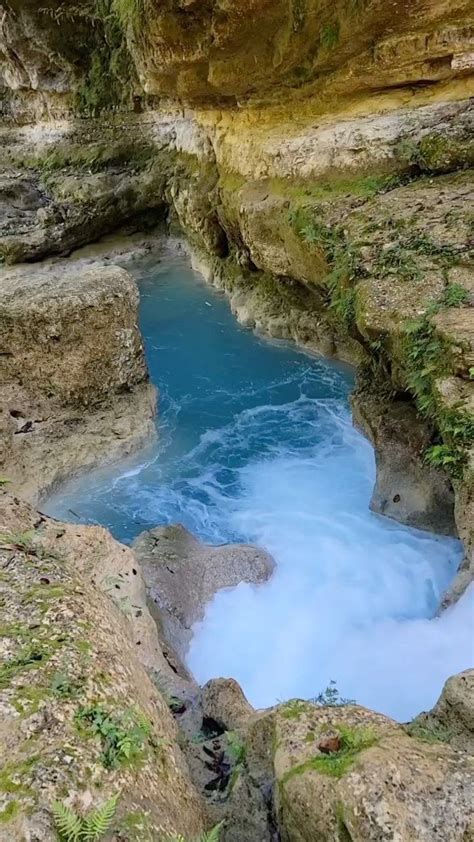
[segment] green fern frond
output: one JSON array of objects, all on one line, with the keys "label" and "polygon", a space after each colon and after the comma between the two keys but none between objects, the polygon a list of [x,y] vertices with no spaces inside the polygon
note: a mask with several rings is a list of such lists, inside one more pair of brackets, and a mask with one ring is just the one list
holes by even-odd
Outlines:
[{"label": "green fern frond", "polygon": [[95,842],[103,837],[109,829],[116,810],[117,802],[120,795],[116,794],[106,801],[102,806],[97,809],[87,817],[85,818],[80,838],[86,842]]},{"label": "green fern frond", "polygon": [[79,842],[82,826],[82,820],[75,812],[66,805],[59,802],[54,802],[52,809],[55,825],[59,838],[65,842]]},{"label": "green fern frond", "polygon": [[198,842],[219,842],[220,832],[223,825],[223,821],[222,821],[209,831],[202,834]]}]

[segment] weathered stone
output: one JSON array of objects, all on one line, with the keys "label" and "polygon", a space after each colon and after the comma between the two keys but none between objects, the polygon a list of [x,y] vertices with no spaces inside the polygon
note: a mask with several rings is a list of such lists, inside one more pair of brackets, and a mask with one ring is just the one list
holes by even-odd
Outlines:
[{"label": "weathered stone", "polygon": [[474,670],[470,669],[450,677],[445,683],[439,699],[434,707],[430,712],[421,714],[415,719],[413,724],[420,729],[425,729],[427,733],[436,733],[441,731],[453,746],[459,750],[474,754]]},{"label": "weathered stone", "polygon": [[354,424],[368,437],[374,446],[376,459],[376,481],[370,504],[372,510],[413,527],[449,535],[455,534],[456,528],[454,518],[454,495],[452,485],[444,472],[427,465],[423,455],[430,443],[432,431],[426,422],[421,419],[412,405],[401,401],[382,402],[365,394],[355,394],[352,399]]},{"label": "weathered stone", "polygon": [[[470,762],[448,746],[441,743],[428,744],[407,735],[402,727],[385,717],[356,706],[318,708],[309,703],[295,700],[265,713],[253,721],[247,734],[247,756],[250,771],[262,779],[275,777],[274,791],[281,839],[287,842],[312,842],[316,839],[361,842],[379,842],[396,838],[403,842],[415,839],[425,842],[468,839],[474,828],[472,801],[474,772]],[[339,734],[343,749],[326,755],[317,749],[318,739],[326,733]]]},{"label": "weathered stone", "polygon": [[[128,840],[131,819],[142,829],[141,842],[151,842],[163,832],[197,835],[202,829],[205,818],[201,802],[191,782],[177,742],[176,728],[166,703],[149,678],[143,664],[157,663],[159,645],[154,624],[145,606],[143,583],[130,550],[117,543],[103,528],[78,527],[41,517],[26,505],[0,492],[0,557],[8,575],[2,579],[2,670],[0,720],[1,766],[0,801],[1,825],[0,838],[14,842],[32,839],[48,842],[57,839],[51,812],[54,801],[66,803],[82,815],[95,809],[116,793],[119,797],[113,827]],[[131,757],[119,754],[108,764],[104,738],[93,734],[85,719],[76,718],[89,707],[104,711],[121,729],[130,730]]]},{"label": "weathered stone", "polygon": [[215,721],[218,725],[226,730],[234,730],[243,726],[254,712],[254,710],[247,700],[240,686],[234,679],[216,678],[207,682],[202,689],[200,698],[203,717]]},{"label": "weathered stone", "polygon": [[132,545],[141,566],[152,606],[157,606],[166,636],[180,655],[184,654],[192,635],[191,626],[202,618],[207,604],[219,589],[236,586],[241,580],[257,584],[265,582],[273,572],[274,563],[270,556],[262,550],[248,545],[227,545],[216,547],[204,544],[195,538],[181,525],[160,527],[141,533]]},{"label": "weathered stone", "polygon": [[137,320],[138,291],[135,283],[126,271],[117,267],[83,268],[74,264],[58,264],[36,271],[26,268],[5,273],[0,293],[0,316],[2,323],[0,370],[0,460],[1,472],[11,480],[12,487],[35,500],[55,484],[79,471],[119,457],[142,445],[154,432],[154,388],[150,387]]}]

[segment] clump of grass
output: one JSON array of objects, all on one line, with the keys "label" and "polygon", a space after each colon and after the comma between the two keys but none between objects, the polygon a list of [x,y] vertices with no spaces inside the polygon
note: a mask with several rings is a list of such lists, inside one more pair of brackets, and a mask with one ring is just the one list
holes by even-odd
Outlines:
[{"label": "clump of grass", "polygon": [[454,735],[453,730],[434,722],[428,721],[423,724],[415,720],[404,727],[405,729],[410,736],[429,743],[442,742],[449,742]]},{"label": "clump of grass", "polygon": [[445,288],[442,298],[442,303],[448,307],[459,307],[470,301],[470,293],[466,288],[457,283],[449,283]]},{"label": "clump of grass", "polygon": [[338,21],[324,25],[321,31],[320,38],[320,45],[322,49],[331,50],[336,46],[339,40],[340,25]]}]

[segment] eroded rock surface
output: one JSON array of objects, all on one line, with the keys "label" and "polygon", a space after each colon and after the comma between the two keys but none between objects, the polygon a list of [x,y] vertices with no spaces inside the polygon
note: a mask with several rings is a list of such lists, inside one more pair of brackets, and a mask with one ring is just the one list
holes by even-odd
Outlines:
[{"label": "eroded rock surface", "polygon": [[204,544],[194,537],[181,525],[154,528],[139,535],[132,545],[143,572],[150,603],[158,608],[165,634],[181,656],[185,653],[192,634],[191,627],[204,616],[205,607],[219,589],[234,587],[242,581],[258,584],[265,582],[273,572],[274,563],[270,556],[262,550],[248,545],[227,545],[215,547]]},{"label": "eroded rock surface", "polygon": [[360,399],[355,394],[352,403],[355,424],[368,436],[375,448],[376,460],[376,481],[370,505],[371,509],[379,514],[386,515],[410,526],[448,535],[457,533],[454,518],[454,494],[452,486],[445,473],[426,464],[422,458],[431,441],[432,431],[419,418],[413,406],[405,402],[392,402],[388,405],[363,395]]},{"label": "eroded rock surface", "polygon": [[320,707],[294,700],[256,718],[249,726],[246,739],[248,764],[251,775],[262,782],[275,776],[274,792],[281,838],[287,842],[312,842],[316,839],[362,842],[398,839],[402,842],[413,840],[463,840],[471,838],[473,831],[472,791],[474,786],[474,770],[469,760],[444,743],[427,743],[409,736],[401,727],[388,718],[356,706]]},{"label": "eroded rock surface", "polygon": [[[3,492],[0,496],[0,549],[2,605],[0,706],[0,839],[11,842],[29,839],[44,842],[57,838],[51,808],[56,799],[83,815],[97,808],[115,794],[118,800],[109,838],[140,842],[156,840],[162,832],[180,832],[191,837],[199,833],[205,820],[203,808],[192,784],[177,742],[177,731],[165,700],[150,680],[145,668],[164,663],[155,627],[145,605],[143,581],[130,550],[117,543],[104,529],[73,526],[39,516],[29,507]],[[107,725],[115,732],[106,740]],[[105,723],[94,731],[93,721]]]},{"label": "eroded rock surface", "polygon": [[138,293],[135,282],[126,271],[117,267],[81,268],[77,266],[59,264],[42,270],[18,269],[4,274],[0,294],[0,316],[2,324],[0,367],[0,471],[13,483],[13,488],[36,500],[56,483],[97,464],[123,456],[144,443],[153,433],[155,390],[149,383],[141,338],[137,324]]},{"label": "eroded rock surface", "polygon": [[440,733],[458,750],[474,754],[474,670],[470,669],[450,677],[446,682],[437,703],[429,713],[420,714],[411,725],[415,727],[415,733],[420,731],[428,736]]}]

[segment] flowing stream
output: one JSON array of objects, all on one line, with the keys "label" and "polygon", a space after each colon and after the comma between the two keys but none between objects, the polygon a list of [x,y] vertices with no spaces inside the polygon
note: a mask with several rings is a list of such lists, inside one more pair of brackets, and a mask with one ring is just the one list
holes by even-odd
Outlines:
[{"label": "flowing stream", "polygon": [[160,391],[158,443],[130,461],[94,473],[65,487],[43,507],[54,516],[103,524],[126,543],[142,531],[159,524],[180,522],[208,543],[252,542],[270,551],[278,565],[270,582],[259,587],[244,584],[217,594],[195,632],[187,661],[199,682],[221,675],[236,677],[255,706],[265,706],[286,698],[315,696],[334,678],[341,694],[404,721],[433,704],[447,676],[471,665],[473,587],[455,607],[433,620],[441,594],[453,577],[461,558],[460,542],[409,529],[371,513],[368,507],[375,474],[373,448],[351,425],[348,397],[354,381],[348,367],[308,355],[291,346],[260,338],[237,325],[224,298],[206,285],[181,256],[166,256],[163,261],[144,270],[141,277],[141,322],[151,374]]}]

